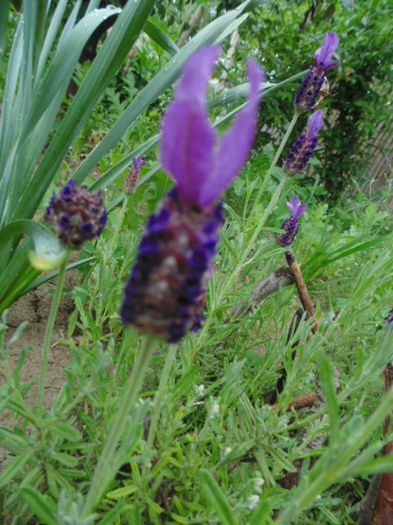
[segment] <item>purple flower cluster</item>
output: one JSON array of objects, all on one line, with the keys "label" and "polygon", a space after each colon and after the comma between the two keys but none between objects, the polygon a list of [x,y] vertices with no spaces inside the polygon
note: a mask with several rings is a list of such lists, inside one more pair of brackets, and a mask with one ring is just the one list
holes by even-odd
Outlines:
[{"label": "purple flower cluster", "polygon": [[299,198],[295,195],[290,202],[287,202],[287,205],[291,213],[291,218],[286,220],[281,227],[281,228],[285,233],[281,235],[277,236],[276,240],[281,246],[286,247],[290,246],[293,242],[299,230],[299,221],[300,215],[304,212],[306,208],[306,204],[301,204]]},{"label": "purple flower cluster", "polygon": [[284,168],[291,173],[297,173],[302,171],[312,155],[317,145],[317,136],[324,123],[322,117],[321,110],[315,112],[309,117],[307,126],[302,135],[300,136],[292,147],[287,157],[284,162]]},{"label": "purple flower cluster", "polygon": [[257,121],[257,111],[260,98],[260,85],[263,79],[262,72],[257,64],[250,61],[248,65],[250,88],[248,104],[239,114],[232,127],[226,131],[217,144],[217,133],[210,123],[205,98],[208,79],[213,72],[220,48],[216,46],[203,48],[194,54],[185,67],[180,81],[177,86],[176,95],[165,116],[162,127],[161,150],[161,159],[163,166],[172,176],[177,186],[168,193],[159,211],[151,216],[139,247],[136,261],[127,284],[121,314],[123,324],[131,324],[142,333],[150,333],[170,342],[177,342],[190,330],[198,330],[201,326],[205,304],[205,298],[223,217],[222,203],[215,204],[222,193],[229,185],[246,161],[252,145]]},{"label": "purple flower cluster", "polygon": [[339,64],[339,62],[333,61],[332,58],[338,46],[338,36],[334,33],[327,33],[324,41],[321,47],[316,52],[314,59],[314,63],[311,67],[307,75],[301,84],[295,96],[294,102],[294,106],[302,110],[312,110],[325,79],[325,75],[327,70]]},{"label": "purple flower cluster", "polygon": [[177,342],[190,330],[196,331],[201,327],[207,287],[211,273],[211,265],[219,235],[219,230],[223,221],[223,208],[221,203],[204,208],[186,205],[181,199],[178,191],[175,187],[166,197],[159,212],[151,216],[148,222],[145,234],[140,244],[135,264],[125,290],[125,297],[121,313],[123,324],[133,324],[135,328],[143,333],[152,333],[170,342]]},{"label": "purple flower cluster", "polygon": [[385,317],[386,326],[393,326],[393,309],[391,310],[390,310],[386,318]]},{"label": "purple flower cluster", "polygon": [[128,175],[126,180],[124,189],[126,194],[132,194],[135,189],[138,183],[140,176],[141,172],[141,168],[147,163],[143,161],[141,156],[132,158],[133,165]]},{"label": "purple flower cluster", "polygon": [[75,179],[71,179],[64,187],[61,191],[58,198],[54,192],[46,211],[45,220],[49,223],[54,234],[59,238],[61,243],[69,248],[77,249],[87,240],[91,240],[101,235],[107,220],[107,216],[102,197],[101,191],[92,194],[88,192],[86,186],[77,188]]}]

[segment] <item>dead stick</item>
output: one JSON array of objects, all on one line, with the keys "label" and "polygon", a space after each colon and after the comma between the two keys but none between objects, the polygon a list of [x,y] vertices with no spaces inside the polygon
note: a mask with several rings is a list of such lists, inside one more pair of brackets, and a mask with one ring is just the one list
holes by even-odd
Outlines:
[{"label": "dead stick", "polygon": [[294,277],[289,269],[285,267],[280,267],[262,281],[258,283],[252,291],[249,298],[235,306],[230,313],[230,319],[241,317],[246,314],[249,310],[254,311],[259,303],[264,299],[281,288],[290,285],[294,283]]},{"label": "dead stick", "polygon": [[[393,472],[389,472],[382,475],[380,481],[378,497],[376,502],[375,511],[372,522],[372,525],[393,525]],[[388,364],[383,374],[385,378],[385,387],[387,392],[391,392],[393,381],[393,364]],[[386,455],[393,454],[393,443],[389,443],[384,447],[383,454]],[[385,421],[385,433],[386,435],[391,427],[391,417],[387,417]]]},{"label": "dead stick", "polygon": [[301,303],[307,314],[308,318],[314,318],[314,324],[312,330],[314,334],[319,330],[320,325],[319,321],[316,316],[314,307],[309,294],[303,277],[299,266],[297,263],[294,252],[291,249],[285,252],[285,256],[288,266],[291,271],[293,275],[298,292]]},{"label": "dead stick", "polygon": [[[290,408],[294,408],[296,410],[300,410],[300,409],[313,406],[317,398],[317,392],[312,391],[301,396],[296,397],[290,402],[288,406],[288,411]],[[271,406],[273,410],[277,410],[278,406],[277,405],[273,405]]]}]

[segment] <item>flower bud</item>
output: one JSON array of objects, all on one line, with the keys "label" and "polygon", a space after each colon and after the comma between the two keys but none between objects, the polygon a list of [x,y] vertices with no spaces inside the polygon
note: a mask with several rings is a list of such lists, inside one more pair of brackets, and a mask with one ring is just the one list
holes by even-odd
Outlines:
[{"label": "flower bud", "polygon": [[107,216],[102,197],[101,191],[92,194],[88,192],[86,186],[76,187],[76,181],[72,178],[64,187],[61,191],[58,198],[54,192],[46,212],[45,219],[50,225],[53,232],[59,239],[61,243],[71,249],[76,249],[80,247],[84,241],[93,239],[101,235],[107,220]]}]

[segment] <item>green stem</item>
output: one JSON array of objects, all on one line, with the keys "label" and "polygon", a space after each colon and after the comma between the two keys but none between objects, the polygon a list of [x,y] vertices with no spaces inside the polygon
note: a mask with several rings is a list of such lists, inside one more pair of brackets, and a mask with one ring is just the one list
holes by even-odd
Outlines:
[{"label": "green stem", "polygon": [[[232,272],[231,276],[226,282],[221,290],[217,295],[216,302],[221,303],[224,296],[233,284],[248,257],[250,252],[255,246],[257,239],[276,203],[287,180],[287,176],[284,176],[272,197],[268,206],[253,232],[251,238],[242,254],[236,269]],[[246,226],[247,231],[249,228],[249,223],[255,212],[257,205],[261,198],[264,191],[265,191],[274,169],[297,121],[299,114],[296,111],[279,146],[271,164],[266,174],[263,182],[259,190],[249,215],[249,220]],[[191,361],[193,361],[198,350],[199,350],[205,334],[212,322],[214,310],[212,309],[209,314],[192,351],[191,356]]]},{"label": "green stem", "polygon": [[271,164],[265,176],[262,184],[259,190],[250,213],[249,215],[249,219],[253,217],[256,207],[260,201],[263,194],[270,180],[273,171],[277,164],[283,150],[290,136],[299,117],[299,113],[295,112],[290,123],[282,140],[278,148]]},{"label": "green stem", "polygon": [[106,253],[107,255],[106,259],[110,258],[113,254],[113,253],[116,248],[118,242],[118,238],[120,233],[121,228],[127,208],[128,204],[128,196],[126,196],[123,201],[118,218],[115,229],[110,242],[109,248]]},{"label": "green stem", "polygon": [[[152,453],[154,436],[159,418],[161,414],[161,406],[163,401],[164,395],[167,390],[167,385],[169,377],[176,355],[177,349],[177,345],[170,345],[165,361],[164,367],[161,374],[159,386],[155,396],[153,413],[152,413],[148,436],[145,449],[146,448],[147,454]],[[142,479],[145,480],[147,463],[145,461],[142,471]]]},{"label": "green stem", "polygon": [[88,516],[99,502],[108,485],[112,480],[116,472],[117,464],[115,460],[115,454],[127,424],[127,421],[142,386],[144,376],[154,352],[154,340],[153,336],[147,336],[143,347],[140,351],[137,357],[133,368],[126,385],[119,409],[114,420],[110,425],[110,430],[95,469],[82,513],[84,517]]},{"label": "green stem", "polygon": [[46,329],[44,342],[42,350],[41,364],[39,380],[38,395],[37,402],[38,412],[42,418],[44,411],[43,403],[45,382],[50,348],[54,325],[62,293],[67,264],[69,257],[69,251],[60,266],[56,289],[53,299]]}]

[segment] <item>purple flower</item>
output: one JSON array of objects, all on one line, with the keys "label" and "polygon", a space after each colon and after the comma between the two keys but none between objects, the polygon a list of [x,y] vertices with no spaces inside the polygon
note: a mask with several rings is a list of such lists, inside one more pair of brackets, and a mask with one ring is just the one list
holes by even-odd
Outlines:
[{"label": "purple flower", "polygon": [[276,237],[277,242],[284,247],[290,246],[293,242],[298,232],[299,228],[299,221],[300,215],[304,212],[306,208],[306,204],[301,204],[299,198],[295,195],[290,202],[287,202],[287,205],[291,213],[291,218],[286,220],[281,227],[281,228],[285,233]]},{"label": "purple flower", "polygon": [[131,324],[142,333],[152,333],[169,342],[179,341],[189,331],[199,330],[204,317],[205,297],[212,270],[212,263],[224,216],[222,203],[216,201],[231,182],[245,162],[252,146],[257,120],[257,110],[260,97],[259,91],[262,75],[260,68],[251,61],[248,66],[250,85],[249,102],[239,115],[231,128],[226,131],[217,145],[217,134],[209,121],[205,98],[207,82],[213,71],[219,52],[219,47],[208,47],[200,50],[188,61],[176,90],[175,100],[170,105],[163,122],[161,144],[161,158],[163,166],[174,178],[176,185],[166,196],[159,211],[150,217],[126,288],[121,314],[123,324]]},{"label": "purple flower", "polygon": [[52,230],[58,237],[61,243],[69,248],[79,248],[84,241],[93,239],[101,234],[108,218],[103,204],[102,195],[100,191],[93,194],[89,193],[86,186],[77,188],[75,179],[71,179],[64,187],[61,191],[58,198],[54,192],[46,212],[45,219],[50,225]]},{"label": "purple flower", "polygon": [[312,155],[317,145],[317,136],[324,123],[322,118],[322,114],[320,110],[318,110],[311,115],[308,120],[307,126],[302,135],[300,136],[292,147],[284,162],[284,168],[291,173],[297,173],[302,171]]},{"label": "purple flower", "polygon": [[252,146],[257,120],[257,109],[260,98],[259,89],[264,77],[259,66],[253,61],[248,61],[248,74],[250,83],[249,104],[238,116],[231,128],[226,131],[217,145],[217,134],[208,119],[208,112],[205,100],[207,82],[212,73],[220,51],[218,46],[203,48],[191,58],[183,72],[183,76],[176,89],[176,96],[165,116],[162,129],[161,150],[161,161],[164,167],[172,176],[176,182],[183,202],[189,205],[207,206],[214,202],[230,184],[245,163]]},{"label": "purple flower", "polygon": [[385,322],[387,327],[393,326],[393,309],[391,310],[390,310],[386,318],[385,317]]},{"label": "purple flower", "polygon": [[294,102],[294,106],[302,110],[312,110],[325,79],[325,72],[329,69],[339,64],[339,62],[331,60],[338,46],[338,36],[334,33],[327,33],[324,41],[321,47],[316,51],[314,59],[314,65],[312,65],[309,72],[301,84],[295,96]]},{"label": "purple flower", "polygon": [[132,162],[133,160],[133,166],[129,172],[126,180],[124,189],[126,194],[132,194],[135,189],[138,183],[140,177],[141,169],[146,163],[146,162],[142,160],[142,156],[137,157],[133,157]]}]

